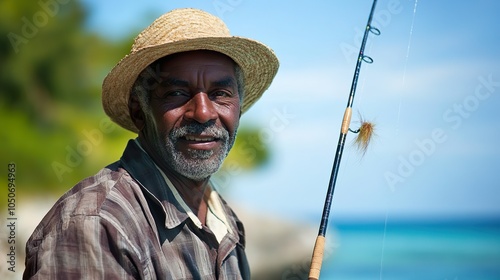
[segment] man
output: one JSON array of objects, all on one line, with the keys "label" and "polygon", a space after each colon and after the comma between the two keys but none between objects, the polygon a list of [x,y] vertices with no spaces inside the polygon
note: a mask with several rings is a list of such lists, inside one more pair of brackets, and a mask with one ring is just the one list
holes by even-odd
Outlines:
[{"label": "man", "polygon": [[94,176],[83,180],[58,200],[28,240],[24,279],[249,279],[249,271],[244,250],[245,243],[243,226],[234,213],[213,188],[210,177],[219,168],[234,142],[240,117],[262,94],[270,85],[278,69],[278,61],[272,50],[260,43],[249,39],[230,36],[228,29],[221,20],[207,13],[193,9],[180,9],[169,12],[157,19],[136,38],[130,54],[120,61],[103,81],[103,107],[112,120],[127,129],[138,133],[137,139],[130,140],[120,160],[103,169]]}]

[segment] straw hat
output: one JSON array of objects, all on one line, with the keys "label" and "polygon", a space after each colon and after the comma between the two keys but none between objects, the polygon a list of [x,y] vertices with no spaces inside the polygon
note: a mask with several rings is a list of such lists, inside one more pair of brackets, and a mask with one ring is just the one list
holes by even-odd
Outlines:
[{"label": "straw hat", "polygon": [[270,85],[277,72],[279,65],[278,59],[270,48],[257,41],[241,37],[231,36],[227,27],[222,20],[206,12],[195,9],[177,9],[162,15],[136,37],[130,53],[121,60],[111,71],[104,80],[102,88],[102,101],[105,112],[112,120],[124,128],[137,133],[138,131],[131,119],[129,113],[128,102],[132,87],[139,74],[150,64],[160,58],[175,53],[196,50],[210,50],[222,53],[233,59],[241,68],[244,75],[245,85],[245,95],[240,107],[243,113],[260,98],[263,93]]}]

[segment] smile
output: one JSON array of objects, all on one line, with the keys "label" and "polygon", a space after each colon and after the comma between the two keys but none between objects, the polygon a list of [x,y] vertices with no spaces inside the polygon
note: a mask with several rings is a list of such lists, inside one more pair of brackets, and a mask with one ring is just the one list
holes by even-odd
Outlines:
[{"label": "smile", "polygon": [[196,136],[188,135],[190,136],[185,136],[185,139],[188,141],[205,142],[209,142],[216,141],[216,138],[209,136]]}]

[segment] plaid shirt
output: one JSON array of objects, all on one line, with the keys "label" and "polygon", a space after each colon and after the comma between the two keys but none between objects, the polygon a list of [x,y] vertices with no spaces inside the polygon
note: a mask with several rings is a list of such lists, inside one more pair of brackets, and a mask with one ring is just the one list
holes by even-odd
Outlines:
[{"label": "plaid shirt", "polygon": [[219,242],[211,230],[207,226],[198,227],[175,198],[162,176],[151,159],[134,141],[129,141],[121,160],[101,170],[98,174],[82,181],[59,199],[37,227],[27,243],[26,250],[26,269],[22,279],[232,279],[250,279],[249,269],[244,250],[244,230],[241,222],[221,198],[222,210],[226,213],[228,232]]}]

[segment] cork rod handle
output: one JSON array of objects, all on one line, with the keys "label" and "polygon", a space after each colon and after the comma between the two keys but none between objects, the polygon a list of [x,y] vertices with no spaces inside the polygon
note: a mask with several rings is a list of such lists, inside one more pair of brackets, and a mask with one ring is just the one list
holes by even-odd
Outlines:
[{"label": "cork rod handle", "polygon": [[315,244],[312,257],[308,280],[318,280],[320,275],[321,268],[323,259],[325,242],[325,237],[318,234]]},{"label": "cork rod handle", "polygon": [[347,107],[344,113],[343,122],[342,120],[341,133],[343,134],[347,134],[350,125],[352,113],[352,109],[351,107]]}]

